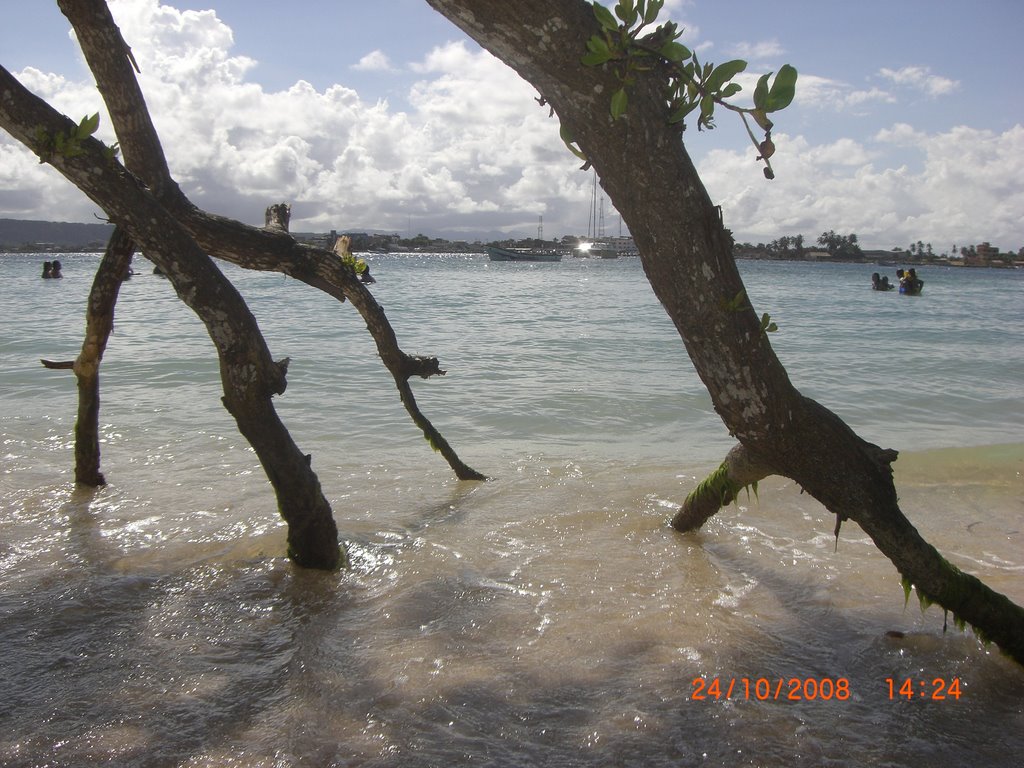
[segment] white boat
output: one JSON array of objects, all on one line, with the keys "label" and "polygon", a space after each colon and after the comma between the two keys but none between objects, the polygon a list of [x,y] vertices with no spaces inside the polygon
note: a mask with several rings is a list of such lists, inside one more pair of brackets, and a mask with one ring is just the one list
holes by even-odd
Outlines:
[{"label": "white boat", "polygon": [[487,251],[491,261],[538,262],[557,262],[562,260],[562,254],[558,251],[534,249],[509,249],[493,246],[488,246]]},{"label": "white boat", "polygon": [[577,257],[592,258],[615,259],[621,257],[636,256],[640,255],[632,237],[618,237],[594,241],[584,241],[577,246],[576,253]]},{"label": "white boat", "polygon": [[575,249],[575,256],[582,258],[591,258],[614,259],[626,256],[639,256],[638,250],[632,237],[621,237],[621,216],[620,220],[620,237],[606,237],[604,233],[604,197],[600,197],[600,207],[598,207],[597,177],[595,169],[594,174],[590,216],[587,237]]}]

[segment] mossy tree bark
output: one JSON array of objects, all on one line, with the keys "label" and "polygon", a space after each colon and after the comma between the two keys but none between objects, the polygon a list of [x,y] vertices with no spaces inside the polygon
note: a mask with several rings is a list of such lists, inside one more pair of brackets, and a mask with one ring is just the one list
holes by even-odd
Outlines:
[{"label": "mossy tree bark", "polygon": [[[579,0],[427,0],[435,8],[532,84],[596,169],[605,190],[635,238],[646,275],[678,331],[683,344],[727,429],[742,445],[744,463],[760,472],[789,476],[842,520],[853,519],[914,586],[1024,664],[1024,610],[952,567],[918,533],[899,508],[890,465],[896,455],[862,440],[836,415],[796,390],[774,353],[753,306],[736,300],[746,295],[732,252],[732,241],[687,152],[680,127],[669,124],[664,100],[665,74],[656,68],[636,75],[625,117],[611,119],[609,98],[622,86],[611,66],[587,67],[580,64],[589,38],[600,31],[590,4]],[[752,161],[752,174],[761,175]]]}]

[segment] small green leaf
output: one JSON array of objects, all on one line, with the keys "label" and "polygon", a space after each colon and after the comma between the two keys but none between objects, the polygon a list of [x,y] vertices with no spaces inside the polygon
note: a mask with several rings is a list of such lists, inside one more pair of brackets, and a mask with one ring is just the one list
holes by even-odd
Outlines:
[{"label": "small green leaf", "polygon": [[620,0],[615,7],[615,13],[622,22],[628,27],[632,27],[635,23],[639,14],[634,6],[633,0]]},{"label": "small green leaf", "polygon": [[741,289],[732,300],[727,301],[723,299],[721,302],[724,310],[731,312],[739,312],[745,310],[746,294],[745,289]]},{"label": "small green leaf", "polygon": [[755,109],[760,110],[764,110],[768,97],[769,89],[768,82],[772,73],[767,73],[760,77],[754,91],[753,98]]},{"label": "small green leaf", "polygon": [[742,90],[742,86],[737,83],[729,83],[720,93],[720,98],[724,99],[729,98]]},{"label": "small green leaf", "polygon": [[594,35],[587,41],[587,47],[589,52],[582,57],[581,62],[587,66],[598,66],[605,63],[611,59],[613,55],[604,37],[600,35]]},{"label": "small green leaf", "polygon": [[795,89],[797,78],[797,70],[789,65],[783,65],[777,74],[769,92],[765,108],[766,112],[778,111],[787,107],[792,101],[795,95]]},{"label": "small green leaf", "polygon": [[99,113],[96,113],[91,116],[87,116],[83,118],[78,127],[77,132],[78,137],[82,139],[93,135],[98,128],[100,120]]},{"label": "small green leaf", "polygon": [[611,102],[611,113],[613,119],[618,119],[625,113],[628,105],[628,95],[624,87],[619,89],[612,95]]},{"label": "small green leaf", "polygon": [[689,58],[692,54],[690,50],[684,45],[675,41],[671,41],[662,46],[659,52],[661,56],[670,61],[675,62],[681,62]]},{"label": "small green leaf", "polygon": [[612,30],[617,30],[619,26],[612,12],[602,5],[596,2],[593,5],[596,19],[605,29]]},{"label": "small green leaf", "polygon": [[664,4],[664,0],[649,0],[646,11],[643,15],[644,24],[651,24],[656,20]]},{"label": "small green leaf", "polygon": [[698,123],[698,128],[706,127],[709,129],[713,128],[713,119],[715,103],[713,98],[709,93],[701,98],[700,103],[701,114]]},{"label": "small green leaf", "polygon": [[581,149],[575,146],[575,140],[572,134],[563,123],[560,127],[560,136],[568,149],[576,156],[585,162],[589,162],[588,159]]},{"label": "small green leaf", "polygon": [[670,115],[669,122],[674,124],[681,122],[697,107],[698,102],[694,101],[686,101],[680,106]]},{"label": "small green leaf", "polygon": [[587,47],[590,52],[595,53],[610,53],[610,49],[607,40],[601,35],[593,35],[587,42]]},{"label": "small green leaf", "polygon": [[706,79],[704,84],[706,89],[711,92],[718,92],[724,84],[730,81],[733,77],[746,69],[747,62],[742,60],[733,60],[724,63],[716,67]]}]

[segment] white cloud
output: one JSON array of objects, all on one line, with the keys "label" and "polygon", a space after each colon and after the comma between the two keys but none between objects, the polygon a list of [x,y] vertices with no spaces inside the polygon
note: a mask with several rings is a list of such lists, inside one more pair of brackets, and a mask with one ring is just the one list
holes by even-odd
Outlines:
[{"label": "white cloud", "polygon": [[[234,55],[232,32],[211,12],[176,11],[153,0],[113,0],[112,9],[143,70],[141,82],[176,179],[199,206],[257,224],[269,202],[292,202],[295,229],[374,228],[405,232],[409,222],[417,233],[477,236],[502,231],[515,236],[532,235],[542,214],[548,236],[585,232],[590,199],[590,178],[558,139],[558,122],[535,102],[536,91],[490,55],[460,42],[437,47],[415,65],[403,112],[382,101],[367,101],[352,89],[338,84],[319,90],[305,80],[273,93],[247,79],[254,61]],[[713,150],[698,163],[706,185],[724,209],[727,223],[741,240],[767,240],[799,232],[812,239],[827,229],[857,233],[866,246],[889,247],[920,239],[938,244],[990,241],[1005,248],[1019,248],[1019,211],[1024,209],[1024,129],[1020,125],[999,134],[963,127],[936,133],[898,122],[868,138],[815,143],[800,135],[776,133],[775,182],[764,181],[752,147],[742,137],[728,150]],[[5,135],[0,135],[0,217],[91,220],[96,210],[77,190]],[[795,109],[855,110],[865,104],[892,102],[894,96],[881,89],[856,89],[841,81],[801,74]],[[27,68],[16,75],[32,89],[75,119],[103,108],[94,85]],[[902,83],[928,83],[929,72],[904,73]],[[747,93],[757,76],[744,74]],[[110,123],[104,119],[100,132],[108,139]]]},{"label": "white cloud", "polygon": [[831,111],[840,110],[855,110],[869,103],[894,103],[895,99],[891,94],[878,88],[858,89],[841,81],[809,74],[799,74],[795,101],[803,105]]},{"label": "white cloud", "polygon": [[785,50],[776,39],[754,43],[742,42],[732,47],[729,51],[729,55],[733,57],[750,61],[762,61],[779,57],[785,54]]},{"label": "white cloud", "polygon": [[[337,84],[321,92],[303,80],[284,91],[268,92],[245,77],[256,62],[232,54],[233,34],[212,12],[179,11],[152,0],[114,0],[110,6],[143,71],[140,80],[174,175],[197,205],[258,224],[266,204],[284,199],[294,204],[293,225],[297,228],[376,228],[404,231],[410,218],[420,231],[509,231],[518,237],[534,233],[538,214],[544,213],[553,234],[585,230],[588,178],[558,139],[558,122],[534,101],[536,92],[491,55],[459,43],[435,48],[415,69],[419,76],[409,92],[410,111],[394,113],[386,103],[366,103],[355,91]],[[4,164],[5,189],[20,192],[5,195],[0,214],[32,218],[87,218],[96,209],[50,170],[36,171],[33,158],[4,136],[0,146],[19,161]],[[95,87],[28,69],[19,77],[59,108],[76,117],[102,108]],[[380,66],[386,58],[372,53],[362,64]]]},{"label": "white cloud", "polygon": [[371,71],[390,72],[394,70],[389,58],[383,51],[375,50],[370,53],[365,55],[354,65],[352,65],[352,70],[363,71]]},{"label": "white cloud", "polygon": [[927,134],[906,123],[897,123],[891,127],[878,132],[875,137],[878,142],[891,144],[896,146],[911,147],[923,144],[927,138]]},{"label": "white cloud", "polygon": [[878,73],[884,78],[899,86],[909,87],[919,90],[932,97],[946,95],[958,89],[960,82],[932,74],[929,67],[909,66],[897,70],[882,68]]},{"label": "white cloud", "polygon": [[[815,146],[802,137],[776,136],[777,153],[772,159],[777,178],[771,182],[763,180],[751,153],[716,150],[698,166],[710,192],[722,206],[727,224],[741,241],[769,241],[781,235],[803,234],[812,240],[827,229],[857,234],[865,247],[888,248],[919,240],[934,242],[939,252],[956,243],[976,243],[984,240],[1015,250],[1021,247],[1019,213],[1024,207],[1024,191],[1018,182],[1024,172],[1024,126],[1018,125],[1000,134],[961,126],[942,133],[926,133],[898,123],[864,144],[847,139]],[[920,169],[881,167],[875,161],[893,143],[916,147],[921,157]]]}]

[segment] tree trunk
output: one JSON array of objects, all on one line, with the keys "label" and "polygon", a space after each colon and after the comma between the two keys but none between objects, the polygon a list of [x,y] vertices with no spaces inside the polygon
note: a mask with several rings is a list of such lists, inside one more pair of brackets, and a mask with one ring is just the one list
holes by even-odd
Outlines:
[{"label": "tree trunk", "polygon": [[100,469],[99,427],[98,423],[100,406],[99,369],[109,336],[113,328],[114,309],[121,284],[128,271],[135,246],[124,229],[115,228],[92,284],[87,307],[86,330],[81,351],[75,361],[59,362],[40,360],[45,367],[52,369],[69,369],[75,372],[78,389],[78,414],[75,427],[75,483],[95,487],[105,485],[106,481]]},{"label": "tree trunk", "polygon": [[792,478],[837,516],[837,520],[854,519],[921,594],[945,607],[1024,664],[1024,611],[973,578],[959,573],[923,540],[899,509],[890,464],[896,455],[860,439],[839,417],[797,391],[774,353],[754,308],[750,306],[733,256],[731,240],[686,151],[680,126],[670,125],[664,100],[664,78],[656,66],[638,76],[630,90],[628,113],[616,121],[610,117],[610,97],[622,86],[611,66],[589,67],[580,64],[590,37],[600,31],[591,5],[580,0],[427,0],[434,7],[535,86],[598,173],[605,190],[635,238],[646,275],[681,336],[684,345],[729,432],[739,440],[751,465]]},{"label": "tree trunk", "polygon": [[77,483],[93,486],[105,485],[106,481],[100,470],[99,422],[100,400],[99,369],[114,322],[114,309],[121,284],[130,266],[134,245],[129,235],[121,228],[115,228],[95,276],[88,301],[86,331],[81,351],[74,364],[78,388],[78,412],[75,429],[75,478]]},{"label": "tree trunk", "polygon": [[0,69],[0,124],[56,168],[106,211],[111,219],[131,233],[134,240],[169,279],[178,295],[203,321],[218,353],[225,405],[235,418],[241,432],[252,444],[276,492],[279,510],[288,525],[288,553],[299,565],[332,570],[345,561],[331,512],[307,457],[301,453],[278,418],[270,398],[285,391],[285,365],[276,365],[243,298],[175,219],[132,174],[126,173],[99,142],[90,138],[81,142],[80,152],[54,153],[49,138],[60,132],[70,135],[75,125],[29,93],[5,70]]}]

